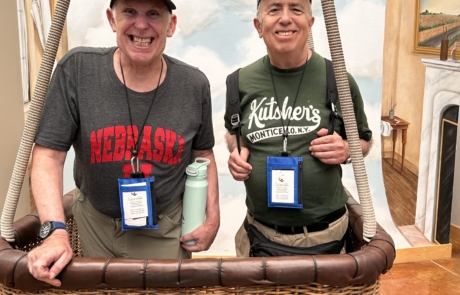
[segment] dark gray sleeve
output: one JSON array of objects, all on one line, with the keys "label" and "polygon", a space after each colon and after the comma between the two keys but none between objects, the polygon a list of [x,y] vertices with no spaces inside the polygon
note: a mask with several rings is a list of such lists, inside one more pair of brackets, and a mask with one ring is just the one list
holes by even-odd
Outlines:
[{"label": "dark gray sleeve", "polygon": [[193,140],[192,148],[195,150],[204,150],[213,148],[215,143],[214,135],[213,131],[212,110],[212,105],[210,89],[209,81],[204,77],[206,83],[202,83],[201,95],[202,97],[202,104],[201,121],[202,123],[198,131]]},{"label": "dark gray sleeve", "polygon": [[68,151],[73,143],[77,133],[79,124],[79,120],[76,103],[76,89],[74,81],[71,79],[76,79],[74,72],[64,68],[62,64],[58,64],[53,74],[47,93],[37,133],[35,139],[35,143],[46,147],[52,149],[63,151]]}]

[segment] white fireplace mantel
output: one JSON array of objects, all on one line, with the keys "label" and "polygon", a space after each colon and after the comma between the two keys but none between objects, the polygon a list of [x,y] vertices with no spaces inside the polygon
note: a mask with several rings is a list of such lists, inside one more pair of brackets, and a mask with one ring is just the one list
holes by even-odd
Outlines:
[{"label": "white fireplace mantel", "polygon": [[[415,225],[422,231],[427,239],[433,241],[435,222],[435,216],[438,176],[438,164],[439,158],[438,151],[440,132],[441,117],[445,109],[451,106],[460,105],[460,63],[456,63],[451,61],[441,61],[437,59],[421,59],[426,67],[425,89],[423,105],[421,142],[419,168],[417,198]],[[457,143],[457,151],[459,148],[460,143]],[[458,171],[459,165],[456,166]]]}]

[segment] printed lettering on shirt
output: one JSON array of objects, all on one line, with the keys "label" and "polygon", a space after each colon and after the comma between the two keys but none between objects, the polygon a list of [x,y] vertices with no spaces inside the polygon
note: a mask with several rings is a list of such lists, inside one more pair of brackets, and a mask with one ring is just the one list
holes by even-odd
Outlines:
[{"label": "printed lettering on shirt", "polygon": [[[129,162],[132,157],[131,152],[135,144],[134,140],[137,140],[139,136],[139,131],[137,126],[111,126],[92,131],[89,138],[91,147],[90,164],[94,164],[114,162]],[[182,162],[182,154],[184,149],[185,141],[182,136],[171,130],[159,127],[153,130],[152,126],[145,126],[142,134],[142,138],[138,145],[140,146],[138,157],[141,162],[141,170],[145,175],[149,175],[152,171],[152,165],[141,161],[164,163],[170,165],[177,165]],[[129,175],[132,169],[130,164],[125,164],[122,169],[125,175]]]},{"label": "printed lettering on shirt", "polygon": [[[284,98],[281,109],[273,96],[270,100],[266,97],[259,100],[253,100],[250,106],[251,110],[249,117],[248,131],[254,128],[256,130],[247,134],[247,138],[253,143],[266,139],[276,137],[281,137],[283,134],[283,128],[281,122],[281,117],[286,124],[288,120],[293,121],[302,122],[306,125],[293,127],[291,125],[288,129],[290,135],[300,135],[312,132],[318,128],[321,122],[320,110],[311,105],[307,106],[306,105],[291,107],[293,106],[288,106],[289,102],[289,97]],[[265,128],[267,123],[271,121],[276,121],[277,125],[279,122],[279,127]]]}]

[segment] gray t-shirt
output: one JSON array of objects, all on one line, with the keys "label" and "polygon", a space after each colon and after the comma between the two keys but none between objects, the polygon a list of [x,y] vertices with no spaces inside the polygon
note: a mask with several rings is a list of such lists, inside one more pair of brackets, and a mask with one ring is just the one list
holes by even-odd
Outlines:
[{"label": "gray t-shirt", "polygon": [[139,156],[141,169],[145,175],[155,175],[155,186],[157,197],[157,209],[160,214],[168,205],[182,197],[186,177],[185,168],[191,162],[192,150],[200,150],[211,149],[214,145],[209,82],[203,73],[197,69],[164,54],[168,69],[164,82],[155,91],[140,93],[128,89],[128,94],[133,126],[131,126],[125,87],[114,71],[113,56],[116,48],[77,48],[70,51],[58,64],[49,87],[35,143],[55,150],[68,151],[73,144],[75,151],[74,176],[77,187],[87,196],[93,206],[100,212],[114,218],[121,217],[118,193],[118,178],[127,178],[131,170],[131,152],[134,142],[138,138],[155,92],[158,91],[143,131],[139,146]]}]

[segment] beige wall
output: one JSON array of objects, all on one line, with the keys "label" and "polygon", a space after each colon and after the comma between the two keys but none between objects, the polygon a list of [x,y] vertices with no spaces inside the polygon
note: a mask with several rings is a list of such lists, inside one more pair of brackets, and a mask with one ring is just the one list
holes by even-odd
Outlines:
[{"label": "beige wall", "polygon": [[[0,35],[4,41],[0,49],[0,99],[1,103],[0,114],[0,153],[1,157],[0,164],[0,207],[2,210],[6,196],[16,156],[18,149],[24,123],[24,117],[22,99],[22,93],[20,65],[17,12],[16,1],[3,1],[0,13],[0,18],[4,25],[0,27]],[[19,204],[16,212],[15,219],[21,217],[30,212],[29,203],[29,186],[27,180],[23,186]]]},{"label": "beige wall", "polygon": [[[26,13],[26,21],[28,40],[29,62],[30,91],[30,97],[34,96],[33,95],[33,91],[35,88],[37,77],[44,51],[40,43],[40,39],[31,15],[30,13]],[[57,61],[68,51],[68,45],[66,25],[65,24],[60,45],[57,54]],[[32,4],[33,0],[24,0],[25,11],[30,11],[32,8]],[[56,6],[57,0],[50,0],[50,6],[52,15],[53,14]]]},{"label": "beige wall", "polygon": [[[387,0],[387,4],[385,32],[382,107],[382,115],[388,115],[391,104],[391,97],[397,104],[395,110],[395,115],[400,117],[409,122],[408,136],[406,148],[405,164],[407,168],[416,173],[418,173],[422,116],[423,101],[425,78],[425,68],[420,59],[428,57],[432,58],[437,56],[417,53],[414,52],[414,38],[416,10],[416,0]],[[383,157],[391,157],[392,147],[392,137],[382,137],[382,151]],[[401,150],[401,132],[399,132],[398,139],[398,143],[396,147],[397,157],[400,160]]]}]

